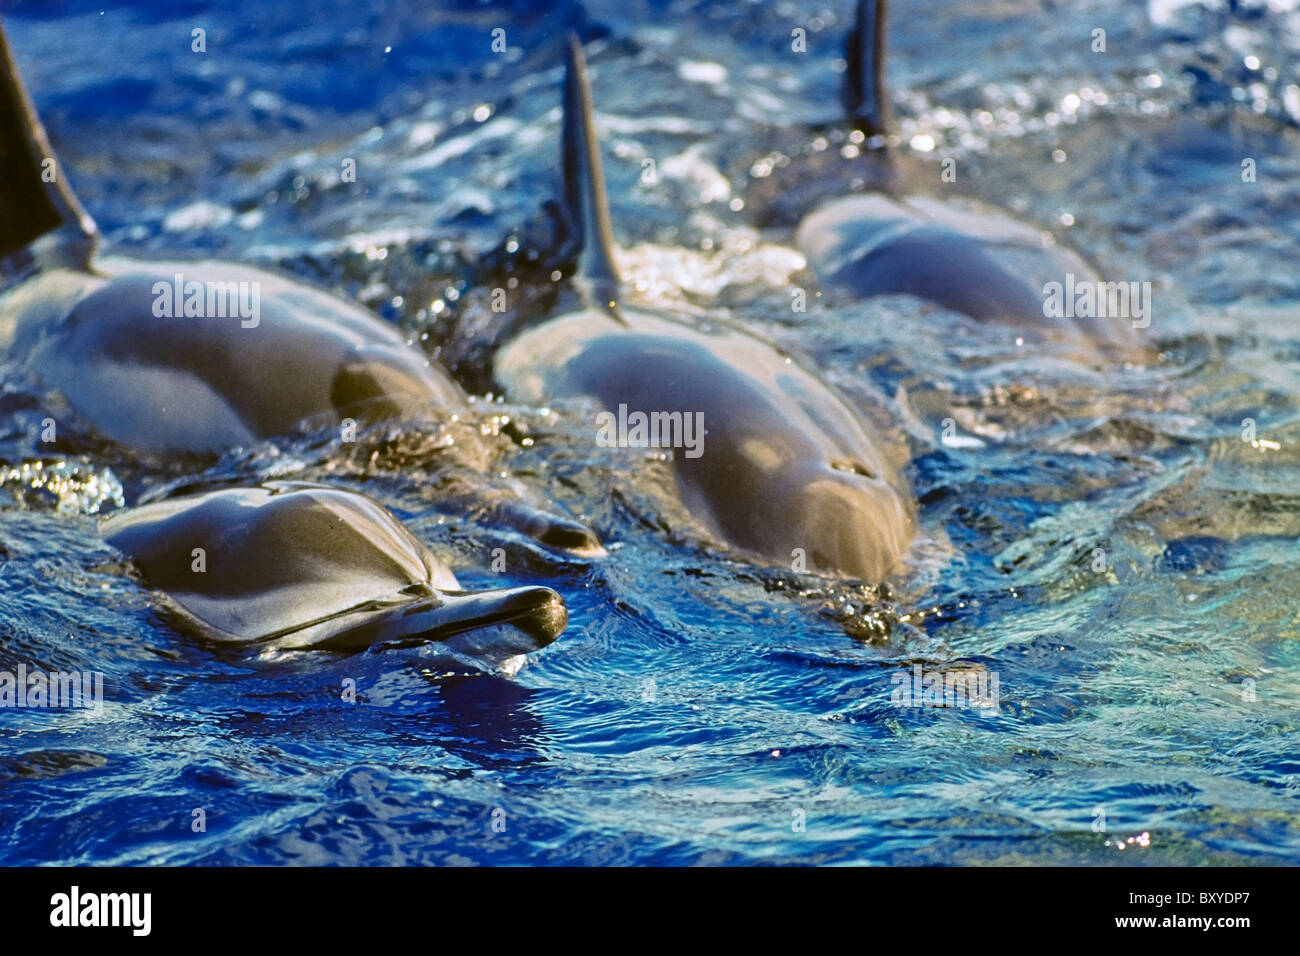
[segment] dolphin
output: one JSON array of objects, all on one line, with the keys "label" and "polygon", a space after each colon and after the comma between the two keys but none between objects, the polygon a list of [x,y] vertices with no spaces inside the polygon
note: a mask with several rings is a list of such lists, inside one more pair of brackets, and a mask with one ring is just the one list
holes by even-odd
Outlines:
[{"label": "dolphin", "polygon": [[454,380],[381,319],[357,305],[268,270],[221,262],[165,262],[96,257],[98,230],[66,182],[0,28],[0,262],[23,279],[0,295],[0,350],[32,372],[44,387],[61,392],[76,412],[108,439],[152,453],[218,453],[288,432],[308,418],[322,425],[353,416],[388,417],[420,410],[463,407],[466,398]]},{"label": "dolphin", "polygon": [[269,656],[281,651],[314,650],[357,652],[376,646],[437,642],[454,660],[512,671],[522,655],[555,641],[568,622],[564,600],[549,587],[527,586],[477,592],[463,591],[452,572],[382,505],[364,494],[305,482],[270,482],[261,486],[231,488],[159,501],[113,515],[100,524],[103,537],[131,560],[145,583],[165,594],[164,605],[184,630],[215,644]]},{"label": "dolphin", "polygon": [[690,513],[729,546],[768,560],[824,571],[878,581],[895,569],[914,532],[910,500],[878,439],[831,387],[772,344],[730,323],[710,320],[708,324],[624,306],[614,260],[609,216],[583,51],[576,37],[569,37],[566,58],[563,147],[565,209],[572,233],[580,237],[577,279],[586,306],[555,316],[504,345],[494,359],[494,376],[510,398],[527,404],[586,395],[606,409],[606,426],[616,411],[653,416],[677,436],[672,458],[677,487]]},{"label": "dolphin", "polygon": [[[810,195],[835,187],[835,177],[817,176],[818,181],[774,199],[768,222],[790,213],[792,204],[801,202],[813,207],[798,224],[794,239],[821,283],[859,297],[910,294],[983,322],[999,322],[1020,329],[1131,352],[1141,346],[1132,315],[1074,317],[1075,308],[1054,308],[1047,304],[1065,290],[1089,288],[1105,297],[1109,289],[1093,266],[1075,252],[1056,243],[1049,234],[1017,220],[999,209],[973,203],[959,206],[904,191],[906,176],[889,144],[891,117],[885,79],[886,0],[857,0],[855,25],[847,40],[843,102],[850,121],[866,146],[852,167],[858,193],[809,202]],[[1137,317],[1139,327],[1149,314]]]},{"label": "dolphin", "polygon": [[[20,282],[0,291],[0,351],[32,372],[43,386],[61,393],[75,411],[106,439],[149,453],[217,454],[287,434],[305,422],[320,428],[350,419],[377,420],[460,413],[469,403],[458,383],[389,324],[354,303],[268,270],[224,262],[168,262],[96,257],[98,231],[64,178],[0,27],[0,273],[21,274]],[[519,485],[501,489],[479,481],[470,496],[495,519],[550,546],[585,557],[604,553],[594,532],[538,501]]]}]

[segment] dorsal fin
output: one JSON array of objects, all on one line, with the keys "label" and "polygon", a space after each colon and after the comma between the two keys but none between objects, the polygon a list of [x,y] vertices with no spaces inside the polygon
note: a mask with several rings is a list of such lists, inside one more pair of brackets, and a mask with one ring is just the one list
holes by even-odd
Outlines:
[{"label": "dorsal fin", "polygon": [[855,24],[846,41],[846,67],[843,92],[844,105],[849,117],[866,136],[886,135],[889,131],[890,112],[885,80],[885,41],[887,0],[857,0]]},{"label": "dorsal fin", "polygon": [[97,243],[98,234],[94,223],[67,184],[63,168],[58,164],[32,102],[23,84],[2,26],[0,26],[0,261],[21,251],[45,236],[50,236],[50,247],[61,263],[84,268],[88,265]]},{"label": "dorsal fin", "polygon": [[564,82],[562,156],[565,207],[568,216],[579,232],[581,246],[577,274],[585,294],[591,302],[617,315],[617,304],[621,295],[621,281],[614,262],[612,232],[591,95],[582,45],[576,35],[570,33],[566,48],[566,72]]}]

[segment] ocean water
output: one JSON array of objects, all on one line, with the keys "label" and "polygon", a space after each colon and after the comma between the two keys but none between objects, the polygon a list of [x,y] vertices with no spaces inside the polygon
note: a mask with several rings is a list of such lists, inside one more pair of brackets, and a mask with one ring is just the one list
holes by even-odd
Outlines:
[{"label": "ocean water", "polygon": [[[1114,278],[1152,282],[1151,353],[1099,367],[903,297],[860,303],[818,291],[786,229],[755,227],[769,169],[802,179],[850,168],[835,95],[848,2],[332,3],[86,3],[0,3],[7,31],[70,179],[117,253],[213,255],[280,267],[363,302],[406,330],[479,396],[467,417],[373,426],[348,445],[311,431],[212,460],[158,461],[105,445],[13,366],[0,366],[0,666],[103,672],[102,711],[0,709],[0,861],[7,863],[688,864],[1260,864],[1300,860],[1300,274],[1294,265],[1300,230],[1300,7],[1293,2],[913,1],[891,10],[889,72],[902,149],[926,191],[1004,206],[1084,252]],[[544,207],[557,194],[559,42],[569,28],[587,39],[620,261],[639,304],[742,321],[804,356],[904,450],[921,529],[905,573],[877,588],[757,564],[719,548],[672,503],[666,463],[638,450],[597,447],[588,406],[518,407],[495,398],[483,361],[497,340],[564,301],[548,274],[554,238]],[[258,663],[221,654],[176,631],[95,530],[98,515],[178,490],[275,477],[330,481],[380,497],[471,586],[545,581],[567,598],[570,628],[513,678],[441,671],[425,648]],[[449,491],[467,478],[522,481],[598,529],[611,551],[600,561],[565,561],[469,514]],[[899,706],[916,672],[975,677],[996,692],[996,708]],[[47,413],[61,422],[55,450],[39,441]],[[505,317],[489,308],[497,287],[510,298]],[[506,30],[507,53],[490,51],[494,28]],[[955,159],[956,183],[941,182],[942,160]],[[192,30],[205,29],[207,52],[191,51]]]}]

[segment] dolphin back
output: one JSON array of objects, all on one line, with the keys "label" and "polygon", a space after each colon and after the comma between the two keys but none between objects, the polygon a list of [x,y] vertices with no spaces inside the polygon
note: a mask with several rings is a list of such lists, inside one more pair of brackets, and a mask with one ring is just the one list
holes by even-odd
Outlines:
[{"label": "dolphin back", "polygon": [[971,204],[964,209],[923,197],[901,199],[879,194],[860,194],[835,200],[820,207],[802,221],[795,240],[822,281],[860,297],[901,294],[916,296],[981,321],[1003,322],[1019,330],[1047,330],[1059,336],[1122,348],[1136,348],[1137,339],[1130,322],[1089,317],[1067,319],[1044,308],[1049,284],[1101,284],[1097,271],[1077,253],[1056,243],[1050,235],[1011,218],[1001,211]]}]

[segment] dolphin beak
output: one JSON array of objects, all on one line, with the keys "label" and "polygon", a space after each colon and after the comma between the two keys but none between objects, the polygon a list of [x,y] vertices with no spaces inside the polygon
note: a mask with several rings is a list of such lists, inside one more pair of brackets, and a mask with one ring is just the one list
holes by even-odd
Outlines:
[{"label": "dolphin beak", "polygon": [[314,641],[311,646],[317,649],[356,652],[377,645],[408,645],[436,643],[453,657],[476,667],[503,668],[510,672],[517,670],[521,656],[551,644],[567,627],[567,608],[560,594],[547,587],[529,586],[476,592],[444,591],[403,604],[368,613],[365,619],[323,641]]},{"label": "dolphin beak", "polygon": [[607,556],[607,551],[593,532],[578,522],[553,518],[537,539],[543,544],[570,553],[576,556],[593,558]]},{"label": "dolphin beak", "polygon": [[509,626],[519,631],[534,643],[528,650],[541,648],[553,642],[563,631],[567,623],[567,608],[559,594],[548,587],[530,586],[474,593],[445,593],[446,602],[441,609],[446,620],[440,627],[450,635],[493,626]]},{"label": "dolphin beak", "polygon": [[561,634],[567,623],[567,609],[560,595],[549,588],[532,586],[476,593],[448,594],[446,603],[440,608],[446,619],[442,632],[455,631],[442,639],[440,647],[452,656],[481,666],[485,665],[512,677],[523,665],[527,654],[551,643]]}]

